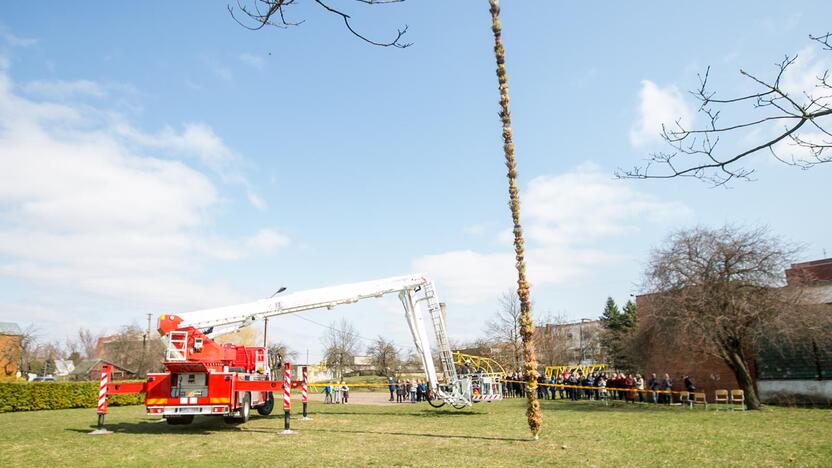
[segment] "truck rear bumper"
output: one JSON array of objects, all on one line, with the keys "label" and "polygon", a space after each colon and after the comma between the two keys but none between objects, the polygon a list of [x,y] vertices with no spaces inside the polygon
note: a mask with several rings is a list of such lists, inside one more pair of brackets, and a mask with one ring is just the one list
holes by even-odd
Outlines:
[{"label": "truck rear bumper", "polygon": [[231,413],[228,405],[190,405],[186,406],[151,406],[147,407],[147,415],[163,416],[206,415],[230,415]]}]

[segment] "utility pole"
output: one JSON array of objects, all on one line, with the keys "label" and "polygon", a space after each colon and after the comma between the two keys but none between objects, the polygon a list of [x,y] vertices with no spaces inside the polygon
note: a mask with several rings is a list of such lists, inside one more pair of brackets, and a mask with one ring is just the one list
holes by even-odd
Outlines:
[{"label": "utility pole", "polygon": [[145,333],[143,334],[142,351],[139,373],[140,376],[144,376],[146,372],[147,345],[151,331],[151,320],[152,314],[150,313],[146,313],[147,321],[147,327]]}]

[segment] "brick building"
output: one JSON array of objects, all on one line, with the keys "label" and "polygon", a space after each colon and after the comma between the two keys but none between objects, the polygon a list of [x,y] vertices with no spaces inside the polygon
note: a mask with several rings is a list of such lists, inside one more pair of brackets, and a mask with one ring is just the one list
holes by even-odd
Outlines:
[{"label": "brick building", "polygon": [[0,322],[0,377],[11,377],[16,376],[21,355],[22,347],[23,334],[19,326],[14,323],[4,322]]},{"label": "brick building", "polygon": [[[650,373],[656,373],[660,379],[665,372],[669,373],[674,382],[673,390],[683,390],[682,375],[688,375],[693,379],[698,391],[705,391],[709,399],[713,398],[713,391],[717,389],[726,389],[739,388],[733,373],[721,360],[693,350],[674,350],[662,349],[661,345],[648,341],[644,342],[643,359],[639,368],[649,381]],[[832,258],[808,262],[792,264],[785,272],[788,285],[792,287],[800,280],[804,289],[803,301],[807,304],[832,304]],[[772,369],[777,369],[783,376],[792,373],[804,377],[807,372],[819,379],[823,378],[822,371],[828,368],[826,378],[832,377],[832,363],[828,357],[819,359],[817,363],[803,355],[789,361],[780,359],[786,364],[771,362],[772,354],[757,351],[758,360],[752,364],[752,374],[763,379],[773,377]],[[650,321],[650,305],[651,293],[636,297],[639,323],[643,325]],[[802,369],[810,366],[819,369],[821,374],[816,376],[814,371]]]}]

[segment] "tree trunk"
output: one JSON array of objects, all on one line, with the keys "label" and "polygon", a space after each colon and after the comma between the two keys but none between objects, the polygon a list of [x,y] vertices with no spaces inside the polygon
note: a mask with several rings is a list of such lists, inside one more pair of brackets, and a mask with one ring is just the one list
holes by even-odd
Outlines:
[{"label": "tree trunk", "polygon": [[520,312],[519,321],[523,347],[524,371],[526,379],[527,415],[529,427],[534,438],[537,439],[542,425],[540,406],[537,396],[537,363],[533,339],[534,326],[531,314],[531,306],[528,283],[526,279],[524,253],[524,240],[520,220],[520,205],[516,166],[509,108],[508,81],[504,63],[505,57],[504,48],[501,42],[501,24],[499,18],[500,9],[497,0],[490,0],[490,10],[492,18],[492,30],[495,42],[494,50],[496,59],[500,98],[503,146],[509,184],[510,207],[513,225],[516,266],[518,272],[517,291],[520,302]]},{"label": "tree trunk", "polygon": [[761,409],[761,403],[756,390],[754,379],[748,366],[742,356],[742,353],[736,350],[727,351],[727,358],[725,362],[732,371],[740,387],[743,391],[746,405],[748,409],[758,410]]}]

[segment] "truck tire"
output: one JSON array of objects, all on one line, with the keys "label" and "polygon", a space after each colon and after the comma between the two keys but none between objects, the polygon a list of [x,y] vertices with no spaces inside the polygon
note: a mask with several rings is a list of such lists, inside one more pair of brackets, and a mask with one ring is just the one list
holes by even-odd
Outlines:
[{"label": "truck tire", "polygon": [[194,415],[183,415],[181,416],[166,416],[165,419],[168,425],[184,425],[191,424],[194,419]]},{"label": "truck tire", "polygon": [[274,406],[274,398],[272,392],[267,393],[266,401],[260,406],[256,408],[259,415],[266,416],[270,415],[273,410]]},{"label": "truck tire", "polygon": [[248,422],[250,416],[251,408],[251,399],[249,393],[244,393],[241,398],[240,413],[240,422],[244,423]]},{"label": "truck tire", "polygon": [[249,393],[242,393],[239,397],[239,408],[233,416],[224,416],[224,421],[228,424],[241,424],[246,422],[249,420],[251,407]]}]

